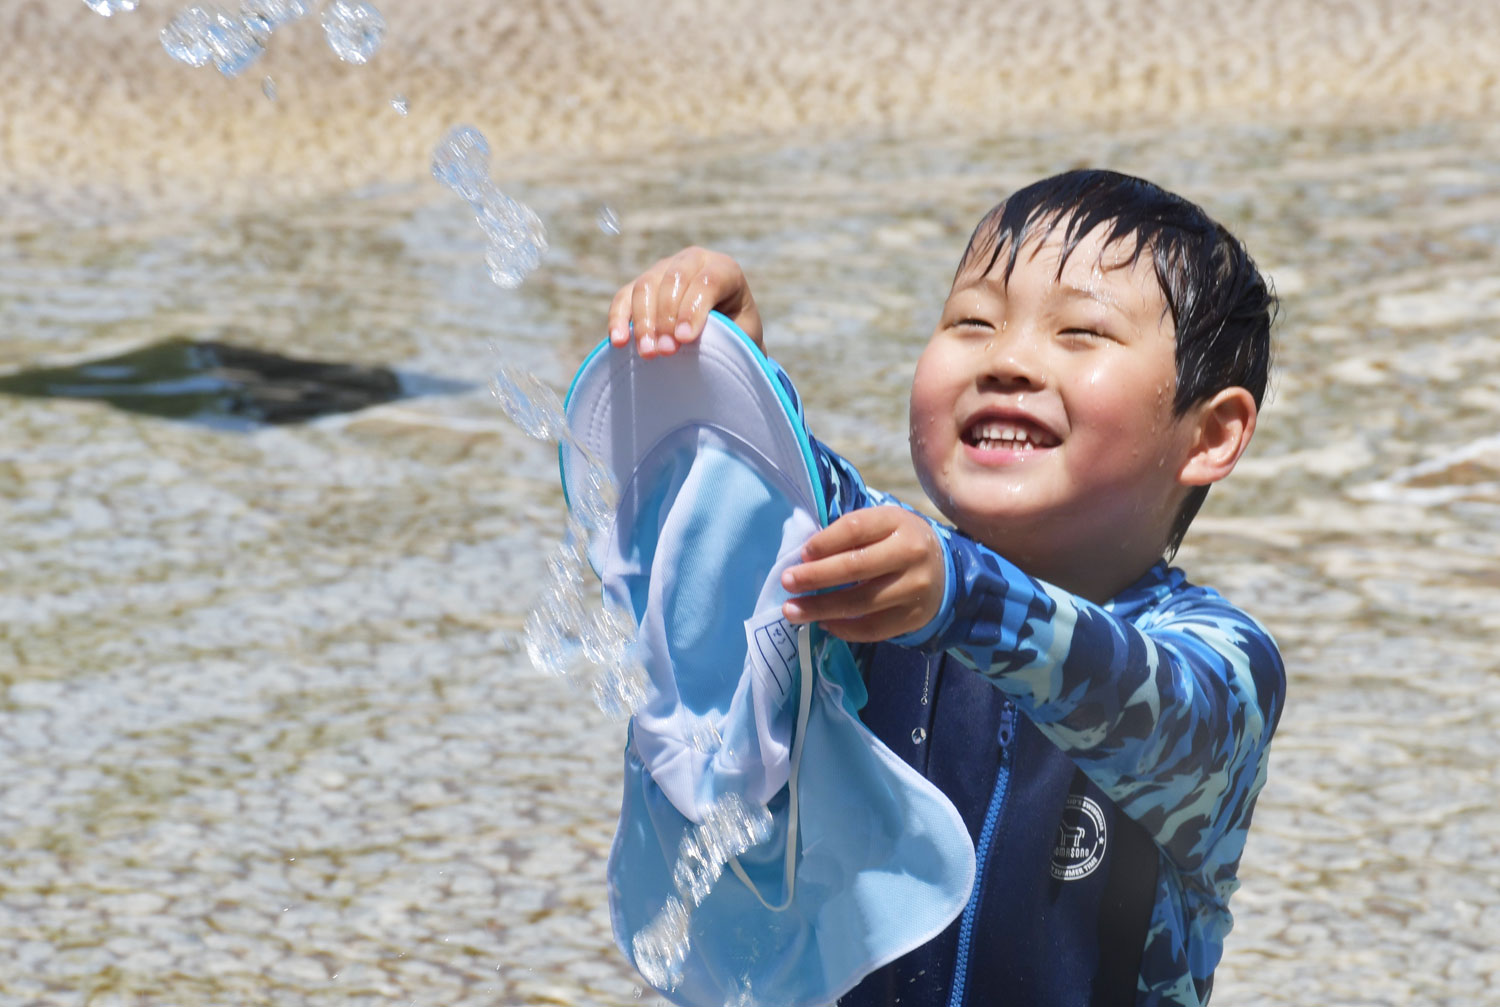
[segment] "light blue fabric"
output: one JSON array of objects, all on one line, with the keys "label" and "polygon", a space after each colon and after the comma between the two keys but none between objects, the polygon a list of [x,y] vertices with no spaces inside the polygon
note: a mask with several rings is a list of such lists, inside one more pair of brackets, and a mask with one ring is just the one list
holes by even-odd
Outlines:
[{"label": "light blue fabric", "polygon": [[[737,859],[752,888],[726,870],[690,917],[689,948],[678,982],[659,992],[686,1007],[718,1007],[748,993],[757,1004],[829,1005],[868,973],[938,935],[962,910],[975,876],[973,846],[958,812],[938,790],[877,741],[855,716],[866,693],[847,646],[817,631],[810,636],[815,673],[806,721],[796,722],[803,675],[797,633],[781,619],[780,575],[821,522],[822,504],[805,434],[771,380],[763,357],[731,323],[716,314],[702,339],[669,358],[643,362],[630,348],[595,352],[581,370],[567,401],[570,428],[591,454],[607,460],[622,488],[614,534],[593,551],[605,590],[634,613],[651,686],[647,702],[631,721],[620,822],[607,867],[611,916],[617,942],[634,962],[632,941],[678,893],[672,875],[681,842],[716,799],[730,793],[770,807],[772,836]],[[791,753],[800,739],[797,826],[790,834]],[[767,908],[788,901],[788,841],[796,843],[791,898],[783,912]],[[564,450],[564,480],[581,461]]]}]

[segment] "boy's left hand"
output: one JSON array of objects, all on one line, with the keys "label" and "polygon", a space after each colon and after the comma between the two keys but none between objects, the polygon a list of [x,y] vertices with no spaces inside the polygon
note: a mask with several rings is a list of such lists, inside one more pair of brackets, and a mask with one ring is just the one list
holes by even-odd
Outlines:
[{"label": "boy's left hand", "polygon": [[870,642],[884,640],[920,629],[933,619],[941,606],[946,576],[941,543],[926,519],[902,508],[890,505],[851,511],[809,539],[802,549],[802,562],[784,571],[781,585],[798,596],[783,605],[783,613],[791,623],[819,622],[830,634],[850,642]]}]

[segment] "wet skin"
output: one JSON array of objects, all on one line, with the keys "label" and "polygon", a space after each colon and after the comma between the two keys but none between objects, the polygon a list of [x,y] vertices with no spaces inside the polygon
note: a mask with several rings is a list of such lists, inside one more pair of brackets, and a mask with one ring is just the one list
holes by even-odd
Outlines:
[{"label": "wet skin", "polygon": [[1201,440],[1199,409],[1174,417],[1175,339],[1173,323],[1148,254],[1133,259],[1134,244],[1129,239],[1106,246],[1102,226],[1084,237],[1059,271],[1063,227],[1023,245],[1008,283],[1003,276],[1004,255],[988,274],[982,260],[960,274],[916,369],[910,400],[911,451],[916,473],[926,493],[955,526],[1038,576],[1090,598],[1105,599],[1135,579],[1161,555],[1177,511],[1197,474],[1188,464]]}]

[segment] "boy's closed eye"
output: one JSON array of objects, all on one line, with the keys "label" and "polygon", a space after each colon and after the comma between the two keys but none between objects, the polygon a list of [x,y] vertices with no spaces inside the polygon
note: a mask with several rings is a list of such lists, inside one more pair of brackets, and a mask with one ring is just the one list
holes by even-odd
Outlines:
[{"label": "boy's closed eye", "polygon": [[986,319],[971,317],[961,319],[954,326],[958,328],[981,328],[990,331],[995,330],[995,325]]},{"label": "boy's closed eye", "polygon": [[1065,337],[1087,342],[1110,341],[1118,342],[1119,340],[1109,333],[1101,329],[1080,327],[1070,327],[1062,330],[1060,334]]}]

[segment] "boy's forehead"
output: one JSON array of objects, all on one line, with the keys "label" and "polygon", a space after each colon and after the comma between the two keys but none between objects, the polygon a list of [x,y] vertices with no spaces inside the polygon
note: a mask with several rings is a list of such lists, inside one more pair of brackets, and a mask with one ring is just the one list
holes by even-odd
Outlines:
[{"label": "boy's forehead", "polygon": [[1148,254],[1137,255],[1138,239],[1133,233],[1112,234],[1114,220],[1101,222],[1082,236],[1069,248],[1069,217],[1063,216],[1054,222],[1040,222],[1027,229],[1015,254],[1013,271],[1008,243],[997,249],[992,240],[982,243],[988,247],[981,253],[976,242],[967,252],[953,286],[954,291],[980,285],[1004,288],[1020,271],[1044,273],[1046,280],[1061,287],[1091,290],[1103,283],[1111,286],[1120,284],[1137,289],[1149,300],[1160,298],[1161,292]]}]

